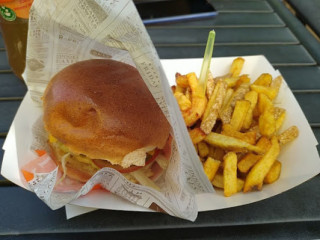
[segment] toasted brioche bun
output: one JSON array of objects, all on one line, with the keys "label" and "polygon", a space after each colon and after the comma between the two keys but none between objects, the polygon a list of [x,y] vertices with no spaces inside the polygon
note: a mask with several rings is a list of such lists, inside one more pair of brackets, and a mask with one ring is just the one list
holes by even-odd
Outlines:
[{"label": "toasted brioche bun", "polygon": [[73,154],[82,154],[92,159],[102,159],[107,160],[112,164],[121,164],[124,156],[138,149],[144,149],[148,150],[156,148],[162,149],[169,135],[170,125],[142,79],[139,73],[133,66],[116,61],[95,59],[78,62],[65,68],[54,76],[49,83],[43,97],[44,117],[43,117],[45,129],[54,137],[68,148]]}]

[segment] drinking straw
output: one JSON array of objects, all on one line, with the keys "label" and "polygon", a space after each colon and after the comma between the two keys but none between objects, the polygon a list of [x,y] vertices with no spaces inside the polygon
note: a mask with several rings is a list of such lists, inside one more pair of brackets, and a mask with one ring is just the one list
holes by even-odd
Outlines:
[{"label": "drinking straw", "polygon": [[203,90],[203,95],[205,95],[207,82],[210,64],[212,56],[215,39],[215,31],[213,30],[209,32],[209,34],[207,42],[203,60],[200,74],[199,83]]}]

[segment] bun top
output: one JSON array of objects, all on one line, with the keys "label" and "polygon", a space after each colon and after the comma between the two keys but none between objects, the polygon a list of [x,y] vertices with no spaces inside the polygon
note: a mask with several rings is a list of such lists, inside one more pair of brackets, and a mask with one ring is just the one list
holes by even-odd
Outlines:
[{"label": "bun top", "polygon": [[76,154],[83,154],[92,159],[104,159],[114,164],[120,164],[125,155],[138,149],[163,148],[168,137],[170,129],[170,125],[136,69],[130,65],[112,60],[105,60],[96,59],[78,62],[65,68],[54,76],[49,83],[45,92],[43,100],[45,129],[59,141],[68,147],[70,151]]}]

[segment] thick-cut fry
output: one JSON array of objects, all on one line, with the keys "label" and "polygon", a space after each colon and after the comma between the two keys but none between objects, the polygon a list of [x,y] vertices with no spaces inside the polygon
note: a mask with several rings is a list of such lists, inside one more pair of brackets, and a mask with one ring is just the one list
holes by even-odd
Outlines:
[{"label": "thick-cut fry", "polygon": [[282,116],[284,112],[285,114],[286,110],[284,108],[276,107],[274,107],[275,115],[275,119],[277,119],[281,117],[281,114]]},{"label": "thick-cut fry", "polygon": [[203,165],[204,171],[208,178],[210,182],[212,181],[218,170],[221,163],[221,162],[210,157],[208,157],[206,161],[205,161]]},{"label": "thick-cut fry", "polygon": [[218,81],[216,85],[215,86],[214,90],[209,100],[202,119],[203,120],[208,117],[209,114],[212,109],[216,103],[218,101],[220,104],[220,108],[223,102],[227,87],[225,82],[223,81]]},{"label": "thick-cut fry", "polygon": [[183,88],[187,88],[189,85],[188,80],[186,75],[181,75],[180,73],[176,73],[175,77],[177,85],[178,86],[182,87]]},{"label": "thick-cut fry", "polygon": [[272,102],[268,96],[262,93],[259,94],[258,108],[261,115],[260,114],[259,121],[259,127],[260,133],[264,136],[270,137],[275,133],[276,129],[275,110]]},{"label": "thick-cut fry", "polygon": [[241,84],[246,83],[250,83],[250,79],[251,80],[247,74],[244,74],[240,76],[239,77],[235,85],[235,88],[239,87]]},{"label": "thick-cut fry", "polygon": [[204,142],[202,141],[198,143],[198,148],[199,156],[203,158],[208,156],[209,152],[209,150],[208,145]]},{"label": "thick-cut fry", "polygon": [[224,81],[219,81],[216,85],[212,94],[210,98],[204,113],[200,127],[207,135],[211,131],[214,126],[223,102],[227,87]]},{"label": "thick-cut fry", "polygon": [[276,132],[280,129],[283,124],[284,121],[286,117],[286,110],[281,108],[275,107],[275,111],[276,127]]},{"label": "thick-cut fry", "polygon": [[243,58],[239,57],[234,60],[233,61],[231,66],[230,69],[229,73],[233,74],[232,75],[232,77],[238,77],[240,74],[242,70],[243,66],[243,65],[245,61]]},{"label": "thick-cut fry", "polygon": [[175,93],[180,92],[180,93],[184,93],[185,92],[185,88],[181,87],[182,86],[177,85],[175,91]]},{"label": "thick-cut fry", "polygon": [[223,176],[224,186],[224,194],[227,198],[228,197],[236,193],[237,191],[237,156],[234,152],[230,152],[226,154],[224,158]]},{"label": "thick-cut fry", "polygon": [[226,85],[230,88],[234,88],[232,87],[236,88],[240,86],[241,84],[246,83],[250,83],[250,79],[248,75],[246,74],[236,77],[231,76],[229,77],[224,78],[224,81],[228,84]]},{"label": "thick-cut fry", "polygon": [[261,148],[250,144],[244,141],[231,137],[216,133],[212,132],[206,136],[204,140],[208,143],[214,146],[223,148],[223,149],[235,151],[240,152],[252,151],[257,153],[260,154],[264,153],[264,150]]},{"label": "thick-cut fry", "polygon": [[216,148],[212,146],[208,146],[211,147],[213,149],[213,153],[211,153],[212,155],[211,154],[212,158],[213,158],[217,160],[222,161],[225,154],[225,151],[224,150],[220,148]]},{"label": "thick-cut fry", "polygon": [[276,121],[274,115],[274,107],[270,107],[266,109],[265,109],[259,118],[259,127],[260,133],[264,136],[270,137],[274,135],[276,131]]},{"label": "thick-cut fry", "polygon": [[[223,189],[224,187],[223,175],[218,173],[217,173],[214,178],[211,182],[213,186],[219,188]],[[242,190],[244,185],[244,181],[241,179],[237,178],[237,192],[243,191]]]},{"label": "thick-cut fry", "polygon": [[185,92],[185,88],[181,87],[182,86],[177,85],[175,91],[175,93],[179,92],[180,93],[184,93]]},{"label": "thick-cut fry", "polygon": [[191,108],[187,110],[182,112],[185,122],[187,126],[192,126],[202,115],[205,109],[207,101],[205,95],[203,95],[203,91],[201,87],[198,83],[198,80],[195,73],[189,73],[188,75],[187,73],[188,82],[192,92],[192,106]]},{"label": "thick-cut fry", "polygon": [[228,88],[232,88],[236,86],[236,84],[239,79],[239,77],[235,77],[229,76],[231,77],[227,77],[223,79],[226,83],[228,87]]},{"label": "thick-cut fry", "polygon": [[239,192],[243,190],[244,184],[244,180],[237,178],[237,192]]},{"label": "thick-cut fry", "polygon": [[191,102],[183,93],[179,92],[175,92],[174,95],[181,110],[181,111],[185,111],[191,108]]},{"label": "thick-cut fry", "polygon": [[274,182],[279,179],[281,171],[281,161],[280,163],[277,159],[272,166],[268,173],[264,179],[264,183],[270,184]]},{"label": "thick-cut fry", "polygon": [[229,123],[231,119],[232,112],[236,103],[238,100],[242,100],[247,92],[249,91],[250,86],[251,85],[247,83],[243,83],[238,87],[236,91],[234,91],[228,102],[229,103],[226,103],[224,107],[221,109],[220,116],[221,119],[224,124]]},{"label": "thick-cut fry", "polygon": [[262,93],[261,92],[258,96],[258,113],[260,114],[264,112],[264,110],[270,107],[273,107],[273,104],[269,97]]},{"label": "thick-cut fry", "polygon": [[191,89],[190,87],[187,87],[185,91],[185,95],[187,99],[191,101],[192,100],[192,96]]},{"label": "thick-cut fry", "polygon": [[245,100],[238,100],[235,105],[231,120],[230,119],[230,124],[236,131],[240,131],[241,130],[248,111],[251,105],[249,101]]},{"label": "thick-cut fry", "polygon": [[254,91],[249,91],[251,92],[246,93],[244,99],[250,102],[250,108],[248,110],[242,127],[244,128],[242,129],[249,129],[252,123],[253,114],[253,110],[255,109],[258,99],[258,93]]},{"label": "thick-cut fry", "polygon": [[209,71],[208,76],[206,90],[207,98],[210,99],[210,97],[212,94],[215,87],[215,81],[212,75],[211,71]]},{"label": "thick-cut fry", "polygon": [[266,153],[270,148],[271,146],[271,141],[266,137],[262,136],[258,141],[256,145],[257,146],[265,150]]},{"label": "thick-cut fry", "polygon": [[195,128],[191,130],[189,130],[189,134],[192,141],[194,145],[195,144],[196,144],[202,141],[206,136],[206,134],[199,128]]},{"label": "thick-cut fry", "polygon": [[233,94],[234,90],[232,88],[228,88],[226,92],[225,97],[223,101],[222,108],[220,109],[225,109],[231,98]]},{"label": "thick-cut fry", "polygon": [[206,99],[204,98],[197,98],[193,97],[192,103],[192,107],[189,109],[183,112],[182,113],[184,119],[187,126],[191,126],[201,117],[202,113],[205,109],[206,103]]},{"label": "thick-cut fry", "polygon": [[275,99],[275,96],[276,98],[278,92],[277,91],[275,88],[262,86],[253,84],[250,86],[251,90],[256,91],[258,93],[262,93],[269,97],[271,100]]},{"label": "thick-cut fry", "polygon": [[192,73],[188,73],[186,76],[188,81],[188,87],[189,85],[192,91],[192,93],[198,93],[199,89],[199,86],[198,79],[195,73],[194,72],[190,72]]},{"label": "thick-cut fry", "polygon": [[252,113],[253,117],[254,118],[260,117],[259,116],[260,112],[259,111],[259,107],[257,103],[255,108],[254,108]]},{"label": "thick-cut fry", "polygon": [[277,77],[272,81],[271,86],[274,90],[275,88],[276,93],[276,97],[277,96],[282,83],[282,79],[283,80],[281,75]]},{"label": "thick-cut fry", "polygon": [[248,192],[257,189],[257,190],[261,190],[263,182],[264,179],[267,174],[278,156],[280,151],[280,148],[279,143],[277,137],[273,136],[271,140],[272,145],[269,150],[265,154],[252,168],[248,174],[245,181],[243,190],[244,192]]},{"label": "thick-cut fry", "polygon": [[271,75],[267,73],[264,73],[260,75],[253,84],[255,85],[266,86],[264,87],[269,87],[272,81],[272,77]]},{"label": "thick-cut fry", "polygon": [[214,156],[214,152],[215,150],[213,146],[209,145],[207,145],[209,149],[208,157],[214,158],[215,160]]},{"label": "thick-cut fry", "polygon": [[230,104],[233,108],[235,105],[235,104],[238,100],[242,100],[247,92],[249,92],[250,88],[250,84],[248,83],[244,83],[242,84],[236,89],[231,98],[231,100]]},{"label": "thick-cut fry", "polygon": [[299,131],[297,127],[296,126],[292,126],[286,130],[279,135],[278,137],[280,145],[281,146],[282,146],[292,141],[298,137],[299,133]]},{"label": "thick-cut fry", "polygon": [[247,153],[238,163],[238,170],[242,173],[247,173],[252,167],[256,163],[260,160],[262,156],[261,155],[257,155],[252,153]]},{"label": "thick-cut fry", "polygon": [[214,187],[215,185],[215,187],[223,189],[224,188],[223,175],[218,173],[217,173],[211,182]]},{"label": "thick-cut fry", "polygon": [[256,134],[256,139],[259,139],[261,136],[259,129],[259,126],[256,124],[259,124],[255,121],[254,120],[251,126],[248,130],[248,132],[255,132]]},{"label": "thick-cut fry", "polygon": [[254,145],[256,142],[256,132],[252,131],[253,132],[245,132],[243,133],[235,130],[231,125],[232,124],[224,124],[223,126],[223,130],[221,133],[221,134],[232,137],[242,140],[250,144]]}]

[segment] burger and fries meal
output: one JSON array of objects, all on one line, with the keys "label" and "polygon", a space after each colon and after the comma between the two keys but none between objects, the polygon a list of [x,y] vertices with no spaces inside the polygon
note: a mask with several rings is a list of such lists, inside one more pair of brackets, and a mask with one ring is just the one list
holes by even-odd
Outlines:
[{"label": "burger and fries meal", "polygon": [[[156,182],[169,164],[171,149],[170,125],[135,68],[127,64],[111,60],[101,60],[96,59],[78,62],[63,69],[52,78],[47,87],[43,97],[44,117],[44,126],[48,136],[49,154],[63,173],[58,183],[67,177],[84,183],[88,180],[99,170],[105,167],[111,167],[123,174],[130,181],[160,190]],[[279,178],[281,171],[281,162],[277,160],[282,146],[294,140],[298,135],[298,130],[295,125],[281,132],[280,130],[286,116],[286,110],[275,105],[274,101],[278,94],[282,80],[281,76],[274,78],[268,73],[262,73],[252,84],[249,75],[240,73],[245,62],[240,56],[232,62],[229,72],[225,76],[214,77],[209,71],[205,91],[194,72],[183,75],[176,73],[176,85],[171,88],[179,106],[190,136],[203,167],[205,173],[213,186],[223,190],[226,197],[241,191],[246,192],[262,189],[263,184],[271,184]],[[39,155],[44,155],[44,150],[38,150]],[[25,177],[30,173],[23,171]]]},{"label": "burger and fries meal", "polygon": [[205,173],[213,186],[224,191],[224,195],[227,197],[241,191],[248,192],[262,189],[263,184],[271,184],[279,178],[281,171],[281,162],[277,160],[282,147],[295,139],[298,135],[298,129],[295,125],[283,131],[280,129],[286,117],[286,109],[278,107],[274,103],[279,91],[282,81],[281,75],[275,78],[265,72],[252,82],[249,76],[241,73],[245,60],[240,57],[234,59],[227,74],[223,76],[215,77],[209,72],[207,82],[204,90],[195,73],[184,74],[176,73],[176,85],[171,87],[179,106],[190,136],[203,167]]}]

